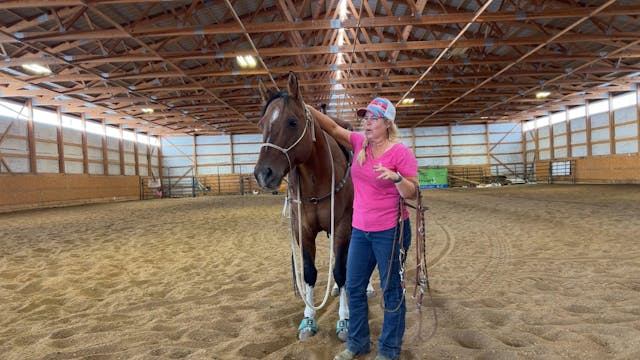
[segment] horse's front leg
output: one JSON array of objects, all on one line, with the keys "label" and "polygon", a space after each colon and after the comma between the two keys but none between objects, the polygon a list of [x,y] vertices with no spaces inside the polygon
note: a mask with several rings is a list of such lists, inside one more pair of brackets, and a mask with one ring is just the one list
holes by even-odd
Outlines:
[{"label": "horse's front leg", "polygon": [[[315,242],[311,241],[303,240],[303,254],[304,284],[305,289],[302,293],[306,299],[305,304],[304,317],[298,328],[298,339],[303,340],[315,335],[318,330],[316,318],[316,311],[314,308],[314,295],[313,291],[317,280],[317,270],[314,263],[315,255]],[[303,239],[315,239],[315,236],[309,235]]]}]

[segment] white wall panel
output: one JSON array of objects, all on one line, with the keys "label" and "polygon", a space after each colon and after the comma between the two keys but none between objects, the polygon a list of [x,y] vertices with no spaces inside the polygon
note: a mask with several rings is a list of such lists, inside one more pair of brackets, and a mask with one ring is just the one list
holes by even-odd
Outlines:
[{"label": "white wall panel", "polygon": [[636,137],[638,133],[637,131],[638,127],[637,123],[633,123],[633,124],[624,125],[615,127],[615,138],[618,139],[628,138],[632,137]]},{"label": "white wall panel", "polygon": [[577,118],[570,120],[570,125],[572,132],[573,132],[586,129],[586,118],[584,117],[579,117],[581,118]]},{"label": "white wall panel", "polygon": [[487,159],[486,156],[471,156],[469,157],[455,157],[452,159],[453,163],[452,165],[471,165],[486,164]]},{"label": "white wall panel", "polygon": [[565,146],[567,140],[566,135],[562,135],[560,136],[554,136],[554,147],[563,146]]},{"label": "white wall panel", "polygon": [[572,133],[571,136],[571,144],[582,144],[586,143],[586,132],[579,132],[577,133]]},{"label": "white wall panel", "polygon": [[[27,173],[31,170],[30,169],[29,159],[19,158],[8,157],[4,157],[3,159],[6,164],[8,165],[11,172],[16,173]],[[3,169],[4,169],[4,166],[0,165]]]},{"label": "white wall panel", "polygon": [[416,128],[415,131],[415,135],[417,138],[422,136],[439,135],[444,135],[448,136],[449,132],[449,128],[446,126],[437,126],[435,127],[424,127]]},{"label": "white wall panel", "polygon": [[614,120],[616,124],[622,123],[630,121],[636,120],[637,116],[637,111],[635,107],[635,106],[631,107],[628,107],[619,109],[614,111]]},{"label": "white wall panel", "polygon": [[441,156],[447,156],[448,158],[449,152],[449,148],[448,146],[446,147],[426,147],[416,148],[415,153],[416,157],[420,157]]},{"label": "white wall panel", "polygon": [[593,130],[591,134],[591,141],[593,142],[604,141],[608,141],[609,139],[609,128],[601,128],[603,129]]},{"label": "white wall panel", "polygon": [[610,155],[610,146],[607,142],[603,144],[593,144],[592,147],[592,156]]},{"label": "white wall panel", "polygon": [[415,143],[416,147],[421,146],[428,146],[449,145],[449,137],[447,136],[432,136],[430,137],[422,137],[416,138],[416,139]]},{"label": "white wall panel", "polygon": [[550,158],[550,151],[547,149],[543,150],[540,150],[538,154],[539,156],[539,160],[549,160]]},{"label": "white wall panel", "polygon": [[572,146],[572,156],[575,157],[585,157],[587,156],[587,152],[586,145],[579,145],[575,146]]},{"label": "white wall panel", "polygon": [[550,146],[550,142],[549,138],[541,138],[538,143],[539,147],[539,149],[548,149]]},{"label": "white wall panel", "polygon": [[517,153],[520,153],[522,150],[522,144],[520,143],[507,143],[505,144],[501,144],[495,145],[495,146],[492,151],[491,149],[491,154]]},{"label": "white wall panel", "polygon": [[553,125],[553,131],[554,135],[566,134],[566,122],[561,122]]},{"label": "white wall panel", "polygon": [[55,143],[36,141],[36,154],[38,155],[49,156],[56,156],[58,155],[58,151],[57,144]]},{"label": "white wall panel", "polygon": [[0,144],[0,152],[7,154],[21,154],[25,155],[29,153],[28,146],[28,141],[25,139],[5,138]]},{"label": "white wall panel", "polygon": [[618,154],[633,153],[638,153],[638,141],[636,140],[630,140],[626,141],[622,141],[616,142],[615,147],[616,153]]},{"label": "white wall panel", "polygon": [[568,155],[567,148],[556,148],[554,151],[554,157],[557,158],[567,158],[567,153]]},{"label": "white wall panel", "polygon": [[452,126],[451,130],[452,134],[456,135],[461,134],[484,134],[486,131],[485,125],[458,125],[456,126]]},{"label": "white wall panel", "polygon": [[452,136],[451,142],[455,145],[478,144],[486,144],[486,136],[483,132],[483,134],[473,135],[458,135]]},{"label": "white wall panel", "polygon": [[503,143],[514,143],[518,142],[518,143],[522,141],[522,133],[511,133],[507,134],[497,133],[492,133],[489,137],[489,141],[493,144],[500,142]]},{"label": "white wall panel", "polygon": [[83,164],[82,162],[74,161],[65,161],[65,173],[72,174],[82,174],[83,172]]},{"label": "white wall panel", "polygon": [[[453,146],[452,149],[452,154],[455,155],[476,154],[485,154],[486,156],[487,150],[487,149],[485,145],[476,145],[472,146],[468,145],[466,146]],[[485,157],[485,162],[483,163],[486,163],[486,159]]]},{"label": "white wall panel", "polygon": [[104,169],[102,164],[93,163],[89,163],[89,174],[102,175],[104,174]]},{"label": "white wall panel", "polygon": [[439,158],[419,158],[418,161],[418,167],[439,166],[446,166],[450,165],[449,162],[449,158],[447,157],[443,157]]},{"label": "white wall panel", "polygon": [[609,125],[609,116],[608,112],[604,112],[606,113],[601,113],[592,115],[591,118],[591,127],[593,128],[607,126]]},{"label": "white wall panel", "polygon": [[550,131],[548,127],[542,127],[538,129],[538,135],[540,139],[545,138],[550,136]]},{"label": "white wall panel", "polygon": [[57,140],[57,127],[49,124],[40,123],[34,121],[34,135],[36,139]]}]

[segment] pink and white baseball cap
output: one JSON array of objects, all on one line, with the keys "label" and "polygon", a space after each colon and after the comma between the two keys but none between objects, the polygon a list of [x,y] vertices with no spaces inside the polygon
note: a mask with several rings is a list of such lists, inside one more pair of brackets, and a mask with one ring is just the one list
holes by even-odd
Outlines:
[{"label": "pink and white baseball cap", "polygon": [[383,117],[393,122],[395,121],[396,110],[393,104],[389,100],[385,98],[377,97],[369,103],[367,107],[357,110],[357,115],[360,117],[364,117],[368,112],[380,117]]}]

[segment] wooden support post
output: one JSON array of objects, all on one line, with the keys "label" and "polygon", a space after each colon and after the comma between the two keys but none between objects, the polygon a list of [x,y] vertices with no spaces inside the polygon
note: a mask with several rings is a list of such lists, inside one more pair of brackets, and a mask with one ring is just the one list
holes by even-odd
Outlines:
[{"label": "wooden support post", "polygon": [[555,160],[555,151],[554,132],[554,125],[551,120],[552,114],[548,112],[549,124],[549,159],[551,160]]},{"label": "wooden support post", "polygon": [[592,153],[591,144],[591,117],[589,111],[589,100],[585,100],[585,115],[586,147],[586,153],[587,157],[590,157]]},{"label": "wooden support post", "polygon": [[125,161],[124,140],[124,132],[123,125],[120,125],[119,128],[119,145],[118,143],[119,149],[120,175],[125,175]]},{"label": "wooden support post", "polygon": [[193,176],[196,177],[198,176],[198,170],[197,151],[197,135],[194,134],[193,137]]},{"label": "wooden support post", "polygon": [[566,129],[565,127],[566,134],[567,158],[571,158],[572,156],[571,135],[571,123],[569,117],[569,108],[567,107],[565,111],[566,113],[565,117],[566,121]]},{"label": "wooden support post", "polygon": [[527,133],[525,130],[525,121],[521,121],[520,123],[521,129],[521,149],[523,157],[523,163],[524,169],[523,174],[525,181],[528,177],[527,170],[528,161],[527,156],[526,142],[527,144]]},{"label": "wooden support post", "polygon": [[[491,151],[491,147],[489,129],[489,125],[487,121],[485,124],[485,132],[486,152],[486,162],[490,169],[490,174],[488,175],[491,175],[491,157],[490,155]],[[487,174],[482,174],[485,175]]]},{"label": "wooden support post", "polygon": [[59,173],[65,173],[65,166],[64,143],[64,138],[62,124],[62,116],[60,107],[57,107],[56,112],[58,122],[57,127],[57,141],[58,159]]},{"label": "wooden support post", "polygon": [[229,139],[229,157],[230,157],[229,161],[231,168],[231,173],[234,174],[235,174],[234,152],[233,149],[233,137],[232,135],[228,135]]},{"label": "wooden support post", "polygon": [[450,123],[448,126],[448,135],[449,153],[449,165],[452,166],[453,164],[453,156],[452,151],[453,153],[452,134],[452,126]]},{"label": "wooden support post", "polygon": [[86,116],[83,112],[81,115],[82,129],[82,143],[83,165],[83,173],[85,174],[89,174],[88,150],[88,146],[86,121]]},{"label": "wooden support post", "polygon": [[135,168],[135,175],[138,176],[140,175],[139,168],[139,158],[138,139],[137,132],[134,132],[134,142],[133,140],[134,148]]},{"label": "wooden support post", "polygon": [[616,154],[615,139],[615,122],[613,108],[613,94],[609,92],[608,97],[608,112],[609,132],[610,152],[610,156]]},{"label": "wooden support post", "polygon": [[28,120],[27,129],[27,138],[28,143],[29,155],[30,173],[34,174],[37,173],[36,148],[35,136],[34,125],[34,121],[33,117],[34,115],[33,108],[33,104],[31,99],[26,99],[27,113],[27,122]]},{"label": "wooden support post", "polygon": [[636,117],[637,141],[638,144],[637,149],[639,153],[640,151],[640,85],[636,84],[636,107],[637,113]]},{"label": "wooden support post", "polygon": [[103,168],[103,175],[108,175],[109,173],[108,149],[108,146],[106,136],[106,124],[103,120],[102,124],[102,135],[101,140],[102,146]]},{"label": "wooden support post", "polygon": [[147,132],[147,141],[146,145],[147,149],[147,176],[151,176],[152,174],[151,152],[150,136],[149,132],[148,134]]},{"label": "wooden support post", "polygon": [[163,170],[162,151],[162,138],[160,135],[158,138],[158,155],[157,153],[158,159],[158,177],[160,177],[160,179],[163,175]]}]

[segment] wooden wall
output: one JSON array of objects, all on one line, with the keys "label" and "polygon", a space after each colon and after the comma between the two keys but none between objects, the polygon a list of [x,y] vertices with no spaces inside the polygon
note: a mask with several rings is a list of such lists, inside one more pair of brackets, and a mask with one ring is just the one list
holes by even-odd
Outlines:
[{"label": "wooden wall", "polygon": [[74,205],[90,203],[116,201],[139,200],[139,176],[112,176],[77,174],[1,174],[0,179],[0,212],[4,212],[36,208]]}]

